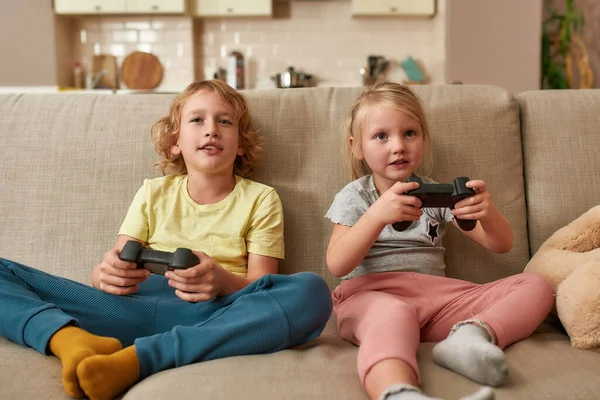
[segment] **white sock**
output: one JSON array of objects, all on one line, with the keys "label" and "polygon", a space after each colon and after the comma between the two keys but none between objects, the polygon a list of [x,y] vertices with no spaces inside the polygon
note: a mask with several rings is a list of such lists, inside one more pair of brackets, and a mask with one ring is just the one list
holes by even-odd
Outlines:
[{"label": "white sock", "polygon": [[436,345],[433,350],[433,360],[438,364],[481,384],[492,386],[498,386],[506,377],[508,369],[503,350],[491,343],[488,332],[481,326],[474,324],[464,324],[457,329],[444,340]]},{"label": "white sock", "polygon": [[[422,393],[418,387],[406,384],[397,384],[390,387],[381,395],[379,400],[442,400],[440,399],[427,396]],[[465,397],[463,397],[459,400],[494,400],[494,393],[492,389],[488,387],[484,387],[475,393]]]},{"label": "white sock", "polygon": [[422,393],[419,388],[412,385],[406,384],[395,384],[390,387],[384,391],[384,393],[380,396],[379,400],[442,400],[440,399],[427,396]]}]

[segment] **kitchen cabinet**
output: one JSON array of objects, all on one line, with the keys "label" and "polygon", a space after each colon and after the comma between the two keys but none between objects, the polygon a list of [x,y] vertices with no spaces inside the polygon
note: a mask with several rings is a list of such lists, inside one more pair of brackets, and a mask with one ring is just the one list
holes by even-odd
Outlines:
[{"label": "kitchen cabinet", "polygon": [[186,0],[125,0],[126,13],[175,13],[182,14],[186,12],[185,6]]},{"label": "kitchen cabinet", "polygon": [[54,9],[56,14],[103,14],[108,13],[112,14],[125,12],[125,0],[54,0]]},{"label": "kitchen cabinet", "polygon": [[420,16],[429,17],[435,15],[436,9],[436,0],[352,0],[352,14],[355,16],[376,16],[387,15],[410,16]]},{"label": "kitchen cabinet", "polygon": [[172,13],[183,14],[185,11],[186,0],[54,0],[54,5],[55,13],[60,14],[147,14],[158,13],[163,14]]},{"label": "kitchen cabinet", "polygon": [[218,16],[272,16],[272,0],[195,0],[192,12],[195,16],[207,17]]}]

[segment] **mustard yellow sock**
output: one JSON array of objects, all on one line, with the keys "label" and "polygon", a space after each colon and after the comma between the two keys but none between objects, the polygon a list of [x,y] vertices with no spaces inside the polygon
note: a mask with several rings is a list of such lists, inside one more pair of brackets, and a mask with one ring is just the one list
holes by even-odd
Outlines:
[{"label": "mustard yellow sock", "polygon": [[92,334],[78,327],[72,326],[66,326],[57,331],[51,338],[49,342],[49,346],[52,353],[61,360],[62,366],[62,383],[68,395],[75,398],[80,398],[86,396],[79,385],[76,371],[77,366],[84,358],[99,354],[111,354],[122,349],[121,343],[116,338],[97,336]]},{"label": "mustard yellow sock", "polygon": [[77,367],[77,374],[81,388],[91,400],[108,400],[112,399],[132,386],[139,379],[140,371],[139,361],[133,345],[110,355],[98,355],[86,358]]}]

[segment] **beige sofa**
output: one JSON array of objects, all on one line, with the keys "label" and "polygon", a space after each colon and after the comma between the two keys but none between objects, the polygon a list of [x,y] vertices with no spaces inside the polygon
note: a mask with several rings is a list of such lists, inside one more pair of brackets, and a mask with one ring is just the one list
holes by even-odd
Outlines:
[{"label": "beige sofa", "polygon": [[[89,282],[89,272],[112,243],[130,202],[143,179],[156,174],[151,165],[157,159],[148,139],[151,123],[167,112],[172,95],[136,95],[32,94],[0,96],[0,256],[83,282]],[[430,120],[436,161],[433,177],[445,183],[460,175],[485,179],[497,205],[510,220],[516,236],[514,249],[506,255],[491,255],[452,228],[446,238],[448,275],[481,283],[521,272],[533,252],[557,229],[600,202],[600,159],[597,152],[600,147],[600,91],[529,92],[513,97],[500,88],[480,86],[433,86],[415,88],[425,103]],[[266,155],[263,166],[254,178],[277,188],[285,207],[287,258],[281,268],[282,274],[308,270],[318,272],[334,287],[338,281],[327,272],[324,255],[331,225],[323,216],[337,191],[347,182],[341,162],[340,134],[348,107],[361,88],[315,88],[246,92],[254,112],[255,122],[266,139]],[[356,347],[338,338],[333,317],[322,336],[306,346],[276,354],[222,359],[165,371],[140,382],[123,396],[127,399],[366,399],[356,374]],[[543,324],[532,337],[506,349],[510,370],[506,384],[497,390],[497,399],[600,399],[600,353],[573,349],[556,319]],[[67,399],[60,383],[60,361],[0,339],[0,399]],[[423,343],[419,351],[425,392],[451,400],[473,391],[477,385],[432,363],[432,343]]]}]

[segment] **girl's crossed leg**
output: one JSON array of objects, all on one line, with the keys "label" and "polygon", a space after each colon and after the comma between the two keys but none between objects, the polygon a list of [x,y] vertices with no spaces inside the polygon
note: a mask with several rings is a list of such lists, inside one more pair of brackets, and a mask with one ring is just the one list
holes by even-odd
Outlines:
[{"label": "girl's crossed leg", "polygon": [[[444,277],[404,272],[393,272],[359,277],[342,283],[333,294],[340,336],[346,340],[359,345],[358,366],[360,379],[371,398],[377,398],[394,383],[417,385],[421,382],[415,355],[419,341],[441,341],[434,349],[434,361],[481,384],[496,386],[505,379],[507,368],[502,349],[509,345],[530,335],[549,313],[553,303],[552,290],[543,277],[533,274],[521,274],[483,285]],[[493,395],[488,389],[476,393],[474,398],[486,398]],[[393,389],[400,395],[407,389],[401,385]]]},{"label": "girl's crossed leg", "polygon": [[422,332],[422,341],[440,342],[434,347],[433,354],[434,361],[440,365],[452,370],[482,384],[497,386],[503,382],[508,370],[504,354],[502,350],[511,344],[530,336],[551,311],[554,302],[551,285],[541,276],[531,273],[523,273],[485,284],[478,284],[449,278],[415,274],[416,278],[438,311],[432,317]]},{"label": "girl's crossed leg", "polygon": [[[420,376],[416,355],[420,340],[420,320],[424,319],[426,310],[431,310],[424,301],[421,307],[415,307],[395,294],[387,293],[380,290],[354,291],[358,287],[369,287],[368,281],[379,281],[372,288],[389,289],[389,282],[384,282],[386,276],[382,274],[376,277],[371,277],[355,281],[356,285],[341,285],[347,287],[334,291],[334,302],[340,336],[344,339],[359,346],[357,363],[360,380],[371,399],[431,399],[421,393],[418,387]],[[470,397],[471,400],[484,400],[492,397],[490,390],[483,390]],[[414,288],[414,279],[405,276],[400,286],[412,285],[412,289],[406,290],[410,295]],[[417,304],[423,299],[413,298]],[[394,278],[395,283],[400,282]]]}]

